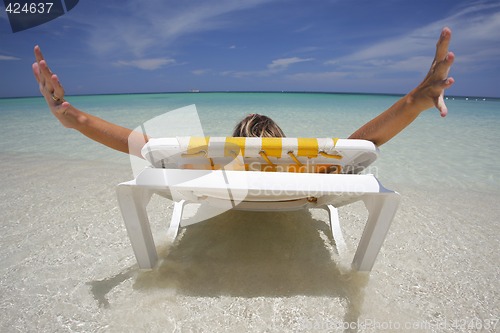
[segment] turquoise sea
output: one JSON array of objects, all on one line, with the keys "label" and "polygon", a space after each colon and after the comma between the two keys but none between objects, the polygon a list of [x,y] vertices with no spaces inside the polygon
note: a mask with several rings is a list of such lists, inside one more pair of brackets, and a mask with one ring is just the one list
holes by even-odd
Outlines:
[{"label": "turquoise sea", "polygon": [[[134,128],[155,117],[195,103],[204,134],[212,136],[229,136],[236,123],[249,113],[259,113],[267,115],[277,121],[289,137],[347,137],[363,124],[387,108],[400,97],[387,95],[305,93],[167,93],[155,94],[79,96],[69,97],[70,102],[82,110],[129,128]],[[499,192],[500,158],[497,146],[500,141],[500,99],[451,97],[447,101],[450,113],[442,120],[436,110],[429,110],[397,137],[381,148],[381,157],[375,166],[382,168],[379,176],[395,183],[402,182],[427,186],[445,186]],[[126,160],[124,156],[87,140],[78,133],[62,128],[46,108],[42,97],[29,98],[0,99],[0,118],[2,126],[0,145],[0,153],[21,153],[77,159],[94,160]],[[189,127],[190,119],[186,119],[185,124],[166,124],[166,127]],[[166,128],[164,136],[172,135]],[[193,133],[198,131],[193,124]]]},{"label": "turquoise sea", "polygon": [[[448,96],[449,115],[443,119],[435,109],[426,111],[402,133],[380,148],[381,153],[372,170],[384,185],[401,193],[403,200],[371,275],[358,274],[343,268],[332,249],[325,217],[321,212],[263,213],[231,212],[184,230],[177,242],[170,248],[163,242],[172,211],[172,202],[156,197],[148,207],[161,260],[155,271],[138,270],[116,201],[115,185],[133,178],[128,157],[90,141],[77,132],[62,127],[51,114],[41,97],[28,98],[0,99],[0,163],[2,167],[0,199],[0,332],[245,332],[373,332],[402,331],[415,332],[498,331],[500,327],[500,223],[500,183],[500,99]],[[246,93],[191,93],[67,96],[67,100],[79,109],[132,129],[153,118],[195,103],[203,133],[191,118],[165,126],[165,136],[170,136],[170,129],[187,128],[185,135],[230,136],[234,125],[248,113],[261,113],[274,118],[289,137],[346,137],[401,97],[390,95],[310,93]],[[341,209],[340,216],[349,252],[353,254],[367,215],[361,204]]]}]

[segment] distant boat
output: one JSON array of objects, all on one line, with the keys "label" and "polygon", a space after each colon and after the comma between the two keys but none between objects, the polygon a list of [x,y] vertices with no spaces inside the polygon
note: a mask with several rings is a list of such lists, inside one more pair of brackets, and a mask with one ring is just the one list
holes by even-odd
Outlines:
[{"label": "distant boat", "polygon": [[193,89],[189,92],[195,93],[199,93],[201,91],[198,89]]}]

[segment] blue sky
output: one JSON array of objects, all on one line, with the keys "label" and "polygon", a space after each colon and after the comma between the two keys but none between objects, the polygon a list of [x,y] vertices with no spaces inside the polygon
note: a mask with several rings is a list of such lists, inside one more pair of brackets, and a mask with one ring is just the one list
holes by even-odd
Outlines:
[{"label": "blue sky", "polygon": [[50,22],[22,32],[12,33],[4,10],[0,17],[0,97],[29,96],[40,94],[31,72],[33,45],[39,44],[54,72],[58,74],[68,94],[155,92],[200,90],[205,91],[311,91],[386,93],[406,93],[420,82],[425,75],[433,58],[436,42],[442,27],[449,26],[454,33],[450,49],[457,55],[451,74],[457,81],[448,93],[453,95],[499,97],[500,51],[500,1],[422,0],[418,1],[324,0],[216,0],[86,1],[82,0],[72,11]]}]

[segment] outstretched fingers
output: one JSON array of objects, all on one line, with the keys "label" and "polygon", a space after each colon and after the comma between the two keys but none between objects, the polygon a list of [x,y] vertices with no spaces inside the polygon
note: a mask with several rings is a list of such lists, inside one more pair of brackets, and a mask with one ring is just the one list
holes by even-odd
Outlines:
[{"label": "outstretched fingers", "polygon": [[75,120],[71,117],[66,117],[67,113],[70,109],[71,104],[64,100],[64,90],[59,80],[58,76],[52,73],[45,60],[39,46],[35,46],[34,49],[35,61],[32,66],[33,73],[39,85],[40,91],[46,101],[49,108],[55,117],[66,127],[70,128],[75,126]]},{"label": "outstretched fingers", "polygon": [[438,62],[442,61],[447,57],[449,44],[451,39],[451,31],[448,27],[444,27],[442,31],[439,39],[436,45],[436,48],[435,61]]},{"label": "outstretched fingers", "polygon": [[36,63],[33,64],[33,70],[35,77],[38,82],[40,86],[40,90],[45,97],[49,103],[54,103],[57,105],[61,105],[64,101],[64,90],[57,76],[58,75],[53,74],[46,62],[40,48],[37,44],[34,49],[35,59],[36,57]]},{"label": "outstretched fingers", "polygon": [[441,117],[445,117],[447,115],[448,111],[447,107],[444,100],[444,90],[449,88],[454,83],[454,79],[450,77],[450,78],[445,79],[441,84],[441,93],[435,101],[435,105],[438,110],[439,110]]},{"label": "outstretched fingers", "polygon": [[52,74],[51,77],[51,81],[54,91],[53,90],[53,95],[58,96],[56,97],[62,100],[64,97],[64,90],[61,84],[57,75],[56,74]]},{"label": "outstretched fingers", "polygon": [[41,60],[38,64],[39,64],[41,78],[42,76],[44,81],[47,85],[51,85],[51,79],[52,73],[49,68],[45,60]]},{"label": "outstretched fingers", "polygon": [[442,95],[440,95],[435,103],[436,104],[436,108],[439,110],[441,117],[446,117],[448,110],[446,105],[444,101],[444,96]]},{"label": "outstretched fingers", "polygon": [[436,52],[434,60],[428,75],[425,81],[427,81],[430,94],[432,96],[434,105],[439,111],[441,116],[445,117],[448,111],[444,99],[444,91],[450,87],[454,83],[454,79],[448,76],[451,67],[455,59],[454,53],[449,51],[449,46],[451,38],[451,31],[449,28],[445,27],[442,31],[439,39],[436,45]]},{"label": "outstretched fingers", "polygon": [[39,63],[35,62],[32,66],[33,73],[35,77],[35,78],[39,85],[39,89],[42,94],[47,100],[50,95],[52,91],[52,87],[47,85],[47,82],[41,71],[41,69]]},{"label": "outstretched fingers", "polygon": [[444,79],[448,76],[449,71],[454,61],[455,57],[454,53],[452,52],[448,52],[444,59],[436,64],[435,69],[434,68],[435,74],[436,74]]},{"label": "outstretched fingers", "polygon": [[33,75],[34,73],[35,78],[39,84],[42,84],[42,79],[40,75],[40,70],[37,62],[36,62],[32,64]]},{"label": "outstretched fingers", "polygon": [[36,60],[38,63],[42,60],[44,59],[43,55],[39,46],[37,44],[34,48],[34,52]]},{"label": "outstretched fingers", "polygon": [[52,74],[45,60],[41,51],[40,47],[38,45],[34,47],[34,51],[35,57],[39,68],[40,74],[45,80],[49,81]]}]

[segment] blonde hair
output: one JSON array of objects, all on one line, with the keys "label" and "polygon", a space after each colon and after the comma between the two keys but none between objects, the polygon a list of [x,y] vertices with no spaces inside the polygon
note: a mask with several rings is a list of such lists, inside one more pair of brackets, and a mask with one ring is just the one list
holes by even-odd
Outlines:
[{"label": "blonde hair", "polygon": [[237,137],[285,137],[285,136],[281,128],[270,118],[264,115],[256,114],[250,114],[237,124],[233,132],[232,136]]}]

